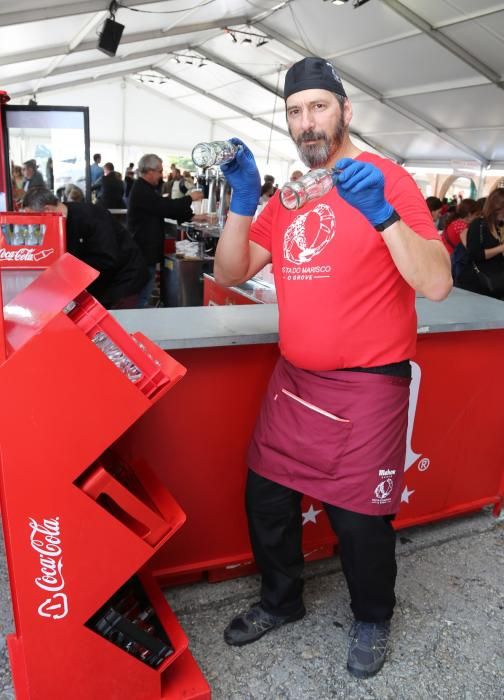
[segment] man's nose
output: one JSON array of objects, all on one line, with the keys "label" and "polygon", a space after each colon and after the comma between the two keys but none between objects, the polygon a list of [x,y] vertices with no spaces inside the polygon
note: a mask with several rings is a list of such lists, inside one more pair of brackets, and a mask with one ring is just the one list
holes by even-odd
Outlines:
[{"label": "man's nose", "polygon": [[313,116],[310,110],[306,109],[302,111],[301,120],[301,126],[303,131],[309,130],[313,128],[314,124]]}]

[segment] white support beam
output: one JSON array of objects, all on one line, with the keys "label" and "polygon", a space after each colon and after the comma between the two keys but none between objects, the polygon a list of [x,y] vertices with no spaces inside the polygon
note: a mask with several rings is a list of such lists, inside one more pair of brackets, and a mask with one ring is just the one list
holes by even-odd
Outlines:
[{"label": "white support beam", "polygon": [[407,21],[459,59],[478,73],[482,75],[499,88],[504,89],[504,84],[500,75],[487,65],[471,54],[453,40],[431,25],[421,17],[404,5],[398,0],[381,0],[385,4],[397,14]]},{"label": "white support beam", "polygon": [[[330,61],[343,80],[353,85],[366,94],[372,97],[401,115],[459,149],[486,165],[486,158],[481,154],[475,151],[463,142],[447,134],[445,130],[431,122],[419,114],[410,109],[405,108],[393,100],[385,97],[375,89],[336,65],[334,61]],[[310,51],[260,22],[254,25],[274,39],[304,57],[312,55]]]},{"label": "white support beam", "polygon": [[268,122],[262,118],[258,117],[234,104],[227,101],[215,95],[211,92],[205,90],[159,67],[154,67],[152,68],[166,77],[175,81],[191,90],[216,102],[242,116],[249,118],[267,128],[275,131],[285,136],[289,136],[288,131]]},{"label": "white support beam", "polygon": [[[0,26],[20,25],[24,23],[84,14],[101,11],[108,8],[109,3],[105,0],[87,0],[87,1],[57,5],[52,5],[48,2],[44,7],[25,10],[20,10],[12,12],[0,12]],[[130,6],[135,7],[147,4],[151,5],[163,2],[163,0],[133,0]]]},{"label": "white support beam", "polygon": [[[128,34],[124,34],[121,39],[120,46],[157,39],[196,33],[200,32],[245,24],[250,20],[245,15],[212,21],[178,26],[165,30],[157,30]],[[2,66],[27,61],[68,54],[68,45],[55,45],[32,51],[23,51],[18,53],[5,55],[1,57]],[[97,38],[96,40],[80,43],[72,53],[97,49]]]},{"label": "white support beam", "polygon": [[[118,56],[107,58],[76,64],[66,67],[55,68],[51,73],[52,76],[59,75],[64,75],[79,71],[92,69],[94,70],[106,66],[112,66],[118,64],[122,64],[131,61],[150,57],[151,61],[156,55],[160,56],[188,49],[189,44],[179,44],[177,45],[168,45],[155,50],[149,50],[131,53],[124,56]],[[2,85],[14,84],[38,80],[47,76],[45,71],[40,71],[10,77],[2,79]],[[131,72],[137,72],[135,67]]]},{"label": "white support beam", "polygon": [[[37,92],[37,96],[43,93],[57,91],[57,90],[71,88],[83,85],[105,81],[109,81],[119,77],[131,75],[132,69],[123,69],[115,72],[109,72],[99,76],[91,76],[77,80],[58,83],[42,87]],[[19,99],[26,96],[31,96],[33,93],[33,89],[16,92],[9,92],[10,99]],[[138,71],[150,69],[152,66],[151,62],[136,67],[135,71]]]}]

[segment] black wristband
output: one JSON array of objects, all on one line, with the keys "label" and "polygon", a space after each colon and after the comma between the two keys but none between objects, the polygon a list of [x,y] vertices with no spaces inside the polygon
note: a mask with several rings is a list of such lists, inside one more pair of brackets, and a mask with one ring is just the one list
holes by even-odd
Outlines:
[{"label": "black wristband", "polygon": [[375,225],[375,229],[380,232],[384,231],[387,228],[402,218],[400,216],[395,209],[393,211],[389,218],[383,222]]}]

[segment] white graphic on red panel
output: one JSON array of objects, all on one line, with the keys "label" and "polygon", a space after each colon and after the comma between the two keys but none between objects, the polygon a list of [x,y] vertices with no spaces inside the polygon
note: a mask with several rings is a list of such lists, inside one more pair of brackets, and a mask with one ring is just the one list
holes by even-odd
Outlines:
[{"label": "white graphic on red panel", "polygon": [[4,248],[0,248],[0,263],[3,261],[14,262],[20,261],[29,262],[39,262],[54,253],[54,248],[46,249],[38,251],[34,248],[23,247],[15,250],[11,250]]},{"label": "white graphic on red panel", "polygon": [[46,599],[38,608],[38,614],[43,617],[47,617],[56,620],[61,619],[67,615],[68,611],[68,600],[66,594],[62,593],[56,593],[51,597]]},{"label": "white graphic on red panel", "polygon": [[412,376],[410,387],[410,391],[408,413],[408,420],[406,444],[406,452],[404,468],[405,473],[422,455],[414,452],[412,448],[412,438],[414,426],[417,405],[421,378],[421,370],[419,366],[416,362],[411,362]]},{"label": "white graphic on red panel", "polygon": [[323,510],[316,510],[312,503],[307,511],[302,513],[303,520],[302,524],[303,526],[310,522],[316,524],[317,522],[317,517]]},{"label": "white graphic on red panel", "polygon": [[415,490],[409,490],[407,486],[405,486],[401,496],[401,502],[409,503],[409,499],[412,494],[415,493]]},{"label": "white graphic on red panel", "polygon": [[[335,215],[331,208],[325,204],[319,203],[313,210],[297,216],[287,229],[284,235],[284,243],[283,250],[285,259],[297,265],[305,264],[321,253],[334,237],[335,233]],[[314,215],[318,218],[318,228],[313,226],[314,233],[307,231],[307,218]]]},{"label": "white graphic on red panel", "polygon": [[[412,379],[410,389],[407,435],[406,452],[404,471],[405,472],[413,466],[422,455],[413,451],[412,446],[412,440],[421,379],[421,370],[419,365],[415,362],[411,362],[412,372]],[[401,502],[410,503],[410,497],[415,493],[414,489],[410,490],[406,484],[405,485],[401,497]],[[418,463],[417,467],[420,472],[426,471],[430,465],[430,459],[424,456]]]},{"label": "white graphic on red panel", "polygon": [[29,518],[29,525],[31,529],[30,538],[31,546],[39,556],[40,575],[35,578],[35,583],[37,587],[51,594],[51,596],[43,601],[38,608],[39,615],[57,620],[66,616],[68,612],[68,603],[67,596],[63,591],[65,584],[62,572],[63,566],[63,556],[59,519],[59,517],[51,519],[44,519],[42,523],[38,523],[35,519]]}]

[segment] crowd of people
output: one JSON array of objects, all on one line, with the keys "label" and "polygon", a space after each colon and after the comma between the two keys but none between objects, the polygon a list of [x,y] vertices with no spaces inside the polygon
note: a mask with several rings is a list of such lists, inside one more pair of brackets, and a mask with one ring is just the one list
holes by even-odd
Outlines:
[{"label": "crowd of people", "polygon": [[427,198],[426,202],[446,248],[451,257],[452,273],[455,286],[477,293],[504,300],[504,188],[498,187],[487,196],[476,200],[469,198],[455,198],[450,201],[432,196]]},{"label": "crowd of people", "polygon": [[[22,194],[22,207],[24,211],[59,213],[66,218],[67,250],[78,258],[95,268],[101,274],[88,290],[107,308],[142,308],[148,305],[155,281],[157,266],[162,262],[164,251],[164,222],[166,218],[176,219],[180,223],[194,219],[191,203],[203,197],[203,192],[195,189],[188,172],[182,175],[173,163],[168,180],[171,185],[171,191],[162,193],[167,184],[163,179],[163,162],[156,154],[146,154],[140,158],[136,170],[130,162],[123,180],[110,161],[101,167],[101,154],[95,154],[91,168],[92,190],[97,197],[94,203],[86,203],[83,191],[73,184],[55,193],[48,188],[41,176],[31,185],[20,187]],[[124,209],[128,212],[126,229],[109,210]],[[27,174],[32,181],[37,171],[33,166]],[[177,183],[177,195],[174,189]]]}]

